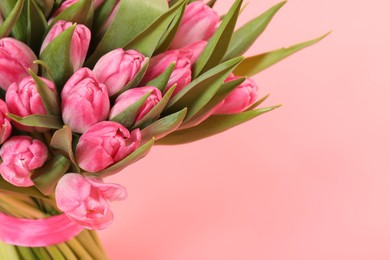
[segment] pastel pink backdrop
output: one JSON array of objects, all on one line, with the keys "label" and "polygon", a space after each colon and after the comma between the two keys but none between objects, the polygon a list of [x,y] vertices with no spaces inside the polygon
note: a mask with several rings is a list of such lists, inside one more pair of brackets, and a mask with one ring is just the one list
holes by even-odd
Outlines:
[{"label": "pastel pink backdrop", "polygon": [[[313,38],[331,30],[332,34],[322,42],[293,56],[256,77],[263,94],[272,93],[267,105],[282,103],[283,107],[244,125],[207,140],[177,147],[155,147],[148,157],[108,180],[124,184],[128,188],[129,197],[126,201],[114,203],[115,221],[111,227],[100,233],[111,259],[164,260],[259,260],[301,260],[390,259],[390,139],[390,82],[389,75],[390,45],[388,1],[380,0],[370,3],[366,1],[306,0],[292,0],[285,5],[264,34],[248,54],[254,54]],[[240,18],[241,24],[275,4],[277,0],[253,0]],[[219,0],[217,8],[223,14],[233,0]]]}]

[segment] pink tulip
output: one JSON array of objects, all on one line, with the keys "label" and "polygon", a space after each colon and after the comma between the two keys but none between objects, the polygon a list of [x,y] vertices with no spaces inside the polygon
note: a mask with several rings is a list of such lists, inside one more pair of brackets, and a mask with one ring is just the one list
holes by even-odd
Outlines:
[{"label": "pink tulip", "polygon": [[62,116],[64,123],[70,127],[75,133],[82,133],[94,124],[107,119],[110,108],[110,103],[107,88],[104,84],[98,82],[91,70],[87,68],[81,68],[72,75],[66,83],[61,93],[62,99]]},{"label": "pink tulip", "polygon": [[[251,105],[257,101],[258,97],[258,87],[256,83],[252,79],[248,78],[240,85],[235,89],[224,99],[223,103],[213,114],[233,114],[241,112],[248,108]],[[231,74],[224,82],[228,82],[240,78]]]},{"label": "pink tulip", "polygon": [[137,51],[133,50],[129,50],[125,51],[119,48],[107,53],[99,59],[95,66],[93,70],[98,81],[105,84],[108,90],[109,96],[111,96],[117,93],[132,80],[140,70],[145,63],[145,56]]},{"label": "pink tulip", "polygon": [[103,121],[92,126],[81,136],[76,147],[76,159],[79,166],[84,170],[90,172],[97,172],[104,169],[121,160],[137,149],[140,143],[141,137],[140,129],[136,129],[130,132],[123,126],[118,123],[110,121]]},{"label": "pink tulip", "polygon": [[[65,0],[58,8],[53,14],[51,17],[51,20],[58,16],[58,15],[69,7],[76,3],[80,1],[81,0]],[[103,0],[94,0],[93,5],[95,10],[105,1]]]},{"label": "pink tulip", "polygon": [[29,76],[28,69],[29,68],[36,73],[38,72],[38,66],[33,63],[37,58],[32,50],[24,43],[12,38],[2,38],[0,41],[0,87],[6,91],[13,82],[19,83],[24,77]]},{"label": "pink tulip", "polygon": [[0,98],[0,144],[4,143],[6,139],[10,136],[12,129],[12,127],[9,120],[6,116],[7,112],[8,114],[8,109],[6,103],[2,100]]},{"label": "pink tulip", "polygon": [[42,167],[48,158],[48,148],[40,141],[27,136],[14,136],[6,141],[2,146],[0,150],[0,155],[2,162],[0,165],[0,173],[5,180],[16,186],[24,187],[33,186],[34,184],[31,179],[31,172],[35,169]]},{"label": "pink tulip", "polygon": [[204,41],[200,41],[193,44],[185,48],[177,50],[170,50],[160,54],[152,58],[147,72],[142,81],[141,84],[145,84],[151,80],[157,77],[165,71],[172,63],[176,62],[175,67],[171,75],[165,90],[166,91],[170,88],[175,84],[177,84],[176,88],[173,94],[173,96],[175,95],[191,82],[191,67],[203,50],[208,43]]},{"label": "pink tulip", "polygon": [[191,44],[197,41],[206,41],[215,33],[218,24],[220,20],[218,14],[211,8],[202,1],[195,1],[187,6],[178,30],[176,35],[170,46],[170,49],[177,49],[182,48]]},{"label": "pink tulip", "polygon": [[[89,45],[91,38],[91,33],[89,29],[85,26],[81,24],[77,24],[72,37],[71,46],[71,60],[73,67],[74,71],[82,67],[88,51]],[[41,54],[47,46],[58,36],[67,29],[73,25],[71,22],[64,21],[60,20],[55,23],[46,36],[42,44],[41,49]]]},{"label": "pink tulip", "polygon": [[155,87],[149,86],[142,87],[130,89],[124,92],[116,99],[115,104],[112,108],[109,115],[110,120],[130,106],[136,102],[145,95],[150,92],[151,93],[146,100],[139,110],[135,119],[135,123],[142,119],[153,107],[159,103],[162,98],[162,94],[161,94],[160,90]]},{"label": "pink tulip", "polygon": [[[36,85],[32,77],[30,76],[23,79],[19,84],[15,83],[11,84],[8,89],[6,93],[6,102],[10,113],[18,116],[23,117],[29,116],[35,114],[48,114],[43,104],[41,97],[38,92]],[[48,129],[42,128],[24,126],[15,122],[12,123],[20,130],[32,132],[32,131],[43,132]],[[39,78],[44,81],[50,90],[54,93],[56,93],[55,86],[52,82],[44,78]]]},{"label": "pink tulip", "polygon": [[63,212],[72,220],[78,223],[88,229],[96,230],[97,229],[104,229],[112,223],[113,219],[113,214],[110,208],[110,201],[124,200],[127,196],[126,189],[120,185],[105,183],[100,179],[95,177],[86,177],[82,175],[74,173],[66,173],[59,181],[56,187],[55,194],[57,206]]}]

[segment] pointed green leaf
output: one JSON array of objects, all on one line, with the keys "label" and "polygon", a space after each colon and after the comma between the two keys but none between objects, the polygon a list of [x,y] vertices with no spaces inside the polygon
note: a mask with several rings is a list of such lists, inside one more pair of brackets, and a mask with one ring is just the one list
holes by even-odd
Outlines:
[{"label": "pointed green leaf", "polygon": [[11,184],[6,181],[0,176],[0,191],[3,192],[9,192],[14,193],[19,195],[22,194],[33,197],[38,198],[44,199],[48,199],[48,197],[47,197],[43,194],[36,188],[32,186],[33,187],[18,187]]},{"label": "pointed green leaf", "polygon": [[47,17],[48,17],[53,9],[55,2],[55,0],[37,0],[37,3],[44,14],[46,18]]},{"label": "pointed green leaf", "polygon": [[45,115],[35,114],[30,116],[22,117],[17,116],[10,113],[7,113],[7,117],[20,124],[25,126],[38,127],[53,129],[58,129],[62,128],[63,124],[62,125],[61,117],[57,116],[49,115]]},{"label": "pointed green leaf", "polygon": [[247,23],[236,31],[233,35],[228,49],[225,55],[224,60],[229,59],[244,54],[267,27],[271,20],[277,12],[286,2],[279,3],[268,10],[264,13]]},{"label": "pointed green leaf", "polygon": [[48,26],[46,19],[43,12],[34,0],[28,0],[27,11],[27,42],[30,47],[35,53],[39,53],[42,42]]},{"label": "pointed green leaf", "polygon": [[312,45],[318,42],[327,36],[329,34],[324,34],[326,35],[320,37],[303,43],[297,44],[287,48],[283,48],[273,51],[254,56],[245,59],[234,71],[235,75],[247,76],[251,76],[256,74],[266,69],[285,58],[295,53],[300,50]]},{"label": "pointed green leaf", "polygon": [[153,138],[145,144],[140,147],[122,160],[118,162],[110,167],[104,170],[94,173],[85,173],[88,175],[99,176],[97,177],[103,178],[117,173],[139,160],[146,156],[151,149],[155,141],[154,138]]},{"label": "pointed green leaf", "polygon": [[243,1],[241,0],[236,0],[215,33],[209,41],[207,45],[197,60],[194,65],[193,73],[193,77],[195,78],[207,71],[211,69],[221,62],[226,52],[230,42],[237,20],[241,5]]},{"label": "pointed green leaf", "polygon": [[55,188],[57,183],[60,179],[67,171],[70,165],[70,161],[65,157],[59,154],[55,155],[49,160],[40,168],[35,170],[32,176],[32,179],[36,186],[44,195],[48,195],[53,194]]},{"label": "pointed green leaf", "polygon": [[220,133],[229,129],[252,119],[258,116],[273,110],[280,106],[271,107],[248,111],[236,114],[228,115],[215,115],[210,117],[197,126],[175,132],[156,142],[156,144],[169,145],[174,145],[187,143],[196,141]]},{"label": "pointed green leaf", "polygon": [[8,0],[6,1],[1,1],[0,6],[0,11],[1,9],[6,18],[7,17],[3,23],[0,27],[0,38],[7,37],[11,32],[19,18],[23,10],[24,4],[24,0],[18,0],[15,5],[15,0]]},{"label": "pointed green leaf", "polygon": [[153,86],[157,88],[162,92],[164,92],[167,85],[170,77],[176,65],[176,63],[172,63],[172,64],[168,66],[166,70],[156,78],[152,80],[145,84],[145,86]]},{"label": "pointed green leaf", "polygon": [[109,16],[112,12],[117,2],[117,0],[105,0],[97,10],[95,10],[93,24],[92,31],[92,35],[93,39],[92,42],[97,42],[95,41],[100,40],[103,35],[105,31],[102,30],[103,26],[106,22]]},{"label": "pointed green leaf", "polygon": [[72,143],[73,139],[72,132],[70,128],[64,124],[63,128],[56,131],[53,136],[50,143],[50,147],[51,147],[58,150],[58,151],[72,162],[72,172],[76,172],[78,173],[80,172],[80,168],[78,166],[74,155]]},{"label": "pointed green leaf", "polygon": [[253,110],[260,105],[266,100],[267,100],[270,95],[271,94],[268,94],[266,95],[258,100],[258,101],[253,104],[244,111],[246,111]]},{"label": "pointed green leaf", "polygon": [[206,4],[210,7],[213,8],[215,4],[217,1],[218,0],[211,0]]},{"label": "pointed green leaf", "polygon": [[51,22],[48,29],[50,30],[51,28],[57,21],[62,20],[74,23],[83,24],[89,27],[91,27],[93,19],[93,11],[94,13],[93,4],[93,0],[80,0],[70,6],[63,11],[51,21]]}]

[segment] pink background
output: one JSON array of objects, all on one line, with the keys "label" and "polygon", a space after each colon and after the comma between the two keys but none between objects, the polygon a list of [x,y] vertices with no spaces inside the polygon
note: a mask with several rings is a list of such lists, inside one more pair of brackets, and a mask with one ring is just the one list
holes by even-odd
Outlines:
[{"label": "pink background", "polygon": [[[348,1],[326,0],[291,0],[277,15],[268,29],[248,54],[254,54],[310,39],[332,30],[332,34],[322,42],[291,57],[256,77],[263,94],[273,93],[267,105],[284,104],[280,109],[220,135],[200,142],[174,147],[156,147],[146,158],[109,180],[125,184],[130,196],[126,201],[114,203],[115,221],[111,227],[100,233],[111,259],[164,260],[255,260],[358,259],[371,260],[390,259],[390,140],[390,82],[389,77],[390,43],[388,1],[380,0],[371,3],[362,0]],[[241,24],[278,2],[274,0],[252,1],[241,18]],[[222,13],[226,11],[232,0],[220,0],[217,8]]]}]

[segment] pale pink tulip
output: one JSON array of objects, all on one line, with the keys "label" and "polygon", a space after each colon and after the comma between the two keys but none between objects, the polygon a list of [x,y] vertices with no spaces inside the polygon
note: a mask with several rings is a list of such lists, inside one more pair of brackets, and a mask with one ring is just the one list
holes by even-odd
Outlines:
[{"label": "pale pink tulip", "polygon": [[[38,92],[36,85],[32,77],[30,76],[23,79],[19,84],[15,83],[11,84],[8,89],[6,93],[6,102],[10,113],[18,116],[23,117],[29,116],[35,114],[48,114],[43,104],[41,97]],[[42,132],[48,130],[44,128],[30,127],[21,125],[15,122],[13,123],[18,129],[31,132],[34,131]],[[39,78],[44,81],[50,90],[54,93],[56,93],[55,87],[54,83],[44,78]]]},{"label": "pale pink tulip", "polygon": [[[71,48],[70,52],[71,60],[73,67],[74,71],[82,67],[86,57],[88,51],[89,45],[91,38],[91,33],[89,29],[85,26],[81,24],[77,24],[73,34],[70,48]],[[67,29],[73,25],[73,23],[65,21],[60,20],[55,23],[46,36],[42,44],[41,49],[41,54],[44,50],[53,40]]]},{"label": "pale pink tulip", "polygon": [[130,89],[124,92],[116,99],[115,103],[110,112],[109,117],[110,120],[130,106],[132,105],[145,95],[150,92],[150,94],[144,103],[139,110],[137,114],[136,118],[134,122],[135,123],[142,119],[153,107],[159,103],[162,98],[162,94],[161,94],[160,90],[155,87],[149,86],[142,87]]},{"label": "pale pink tulip", "polygon": [[32,50],[24,43],[12,38],[2,38],[0,41],[0,87],[5,90],[13,83],[19,83],[24,77],[29,76],[28,70],[29,68],[36,73],[38,72],[38,66],[32,62],[37,59],[37,58]]},{"label": "pale pink tulip", "polygon": [[24,187],[33,186],[34,184],[31,179],[31,172],[35,169],[39,168],[44,165],[48,157],[48,148],[40,141],[27,136],[14,136],[7,140],[2,146],[0,150],[0,155],[2,162],[0,165],[0,173],[5,180],[16,186]]},{"label": "pale pink tulip", "polygon": [[127,196],[126,188],[117,184],[113,184],[105,183],[100,179],[96,177],[86,177],[82,175],[74,173],[66,173],[59,181],[56,187],[55,194],[57,206],[63,212],[72,220],[88,229],[96,230],[103,229],[110,225],[113,220],[113,214],[110,208],[110,201],[124,200]]},{"label": "pale pink tulip", "polygon": [[90,172],[97,172],[106,168],[118,162],[127,156],[135,150],[136,150],[140,143],[141,137],[140,129],[136,129],[130,132],[125,127],[118,123],[110,121],[103,121],[92,126],[81,136],[76,147],[76,159],[79,166],[84,170]]},{"label": "pale pink tulip", "polygon": [[107,53],[99,59],[95,66],[93,70],[98,81],[105,84],[108,90],[109,96],[111,96],[117,93],[132,80],[140,70],[145,63],[145,56],[135,50],[124,50],[120,48]]},{"label": "pale pink tulip", "polygon": [[[259,90],[258,86],[252,79],[248,78],[240,85],[235,89],[224,99],[223,103],[213,114],[233,114],[241,112],[248,108],[251,105],[257,101],[258,97],[258,90]],[[240,78],[231,74],[226,80],[225,83]]]},{"label": "pale pink tulip", "polygon": [[66,83],[61,93],[62,99],[62,116],[64,123],[70,127],[75,133],[82,133],[88,129],[91,126],[99,122],[107,119],[110,108],[110,103],[107,88],[104,84],[98,82],[91,70],[87,68],[81,68],[72,75]]},{"label": "pale pink tulip", "polygon": [[207,41],[215,32],[220,19],[217,13],[211,8],[202,1],[195,1],[187,6],[178,30],[176,35],[170,46],[170,49],[177,49],[182,48],[191,44],[197,41]]},{"label": "pale pink tulip", "polygon": [[8,109],[6,103],[2,100],[0,98],[0,144],[4,143],[10,135],[12,130],[12,127],[10,122],[6,115],[8,113]]}]

